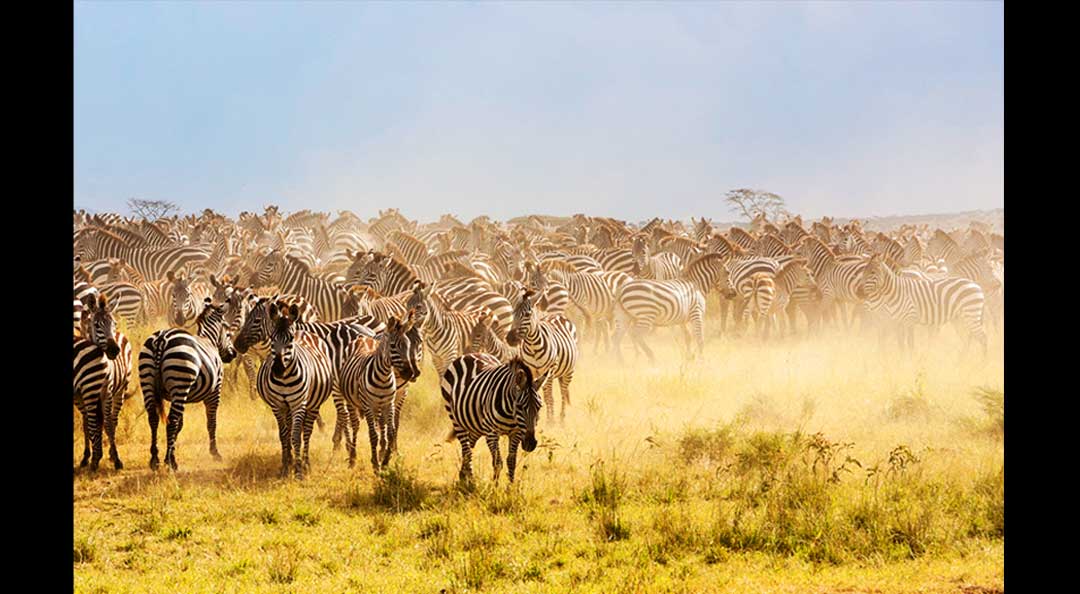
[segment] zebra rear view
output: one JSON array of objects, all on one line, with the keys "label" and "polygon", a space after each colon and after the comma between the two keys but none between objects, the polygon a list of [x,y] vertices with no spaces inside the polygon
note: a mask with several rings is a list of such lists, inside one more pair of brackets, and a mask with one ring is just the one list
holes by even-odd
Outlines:
[{"label": "zebra rear view", "polygon": [[[139,373],[144,402],[151,431],[150,467],[155,470],[159,464],[157,441],[158,420],[166,420],[166,450],[165,463],[174,471],[178,469],[175,453],[177,439],[183,424],[184,407],[189,403],[204,402],[206,409],[210,453],[215,460],[221,460],[216,443],[217,410],[220,402],[224,364],[233,361],[235,350],[224,323],[224,306],[214,306],[207,297],[202,313],[197,317],[197,336],[176,328],[159,330],[146,339],[139,356]],[[165,415],[165,400],[170,402],[168,416]]]}]

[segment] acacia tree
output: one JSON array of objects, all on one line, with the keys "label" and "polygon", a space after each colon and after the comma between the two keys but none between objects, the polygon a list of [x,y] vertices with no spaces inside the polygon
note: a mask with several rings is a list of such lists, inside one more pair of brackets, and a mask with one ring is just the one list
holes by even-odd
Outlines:
[{"label": "acacia tree", "polygon": [[127,201],[127,205],[134,215],[149,221],[153,221],[179,211],[179,207],[172,202],[161,200],[145,200],[132,198]]},{"label": "acacia tree", "polygon": [[782,217],[790,216],[783,198],[776,194],[762,190],[749,189],[743,188],[728,191],[725,196],[725,201],[733,212],[740,214],[748,220],[753,220],[757,215],[764,214],[768,220],[776,220]]}]

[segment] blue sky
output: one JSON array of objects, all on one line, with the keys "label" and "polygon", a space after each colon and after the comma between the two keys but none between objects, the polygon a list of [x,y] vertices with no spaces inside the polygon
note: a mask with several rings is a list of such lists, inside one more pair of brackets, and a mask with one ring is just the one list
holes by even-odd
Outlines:
[{"label": "blue sky", "polygon": [[531,213],[604,215],[635,221],[653,217],[735,219],[722,203],[723,192],[738,187],[764,188],[784,196],[791,210],[810,216],[867,216],[958,211],[1004,207],[1003,2],[736,3],[732,2],[412,2],[193,2],[175,3],[75,2],[74,7],[74,202],[77,207],[126,213],[127,198],[165,199],[193,212],[208,207],[232,215],[273,203],[288,211],[350,209],[365,218],[391,205],[422,221],[450,212],[467,219],[482,213],[500,219]]}]

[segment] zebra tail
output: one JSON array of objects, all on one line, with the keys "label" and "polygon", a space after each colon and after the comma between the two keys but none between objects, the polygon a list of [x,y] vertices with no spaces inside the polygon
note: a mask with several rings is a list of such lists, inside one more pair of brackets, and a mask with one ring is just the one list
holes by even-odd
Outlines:
[{"label": "zebra tail", "polygon": [[446,437],[444,441],[448,443],[454,441],[456,438],[456,434],[453,428],[451,428],[448,435]]}]

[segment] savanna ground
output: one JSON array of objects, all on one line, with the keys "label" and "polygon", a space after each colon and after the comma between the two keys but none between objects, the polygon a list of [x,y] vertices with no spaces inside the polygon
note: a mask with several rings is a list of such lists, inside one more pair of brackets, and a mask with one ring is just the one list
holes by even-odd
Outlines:
[{"label": "savanna ground", "polygon": [[[492,487],[490,457],[482,440],[474,452],[475,490],[456,485],[460,447],[443,441],[450,427],[429,362],[406,404],[395,462],[381,479],[371,471],[366,433],[360,435],[357,468],[347,469],[344,449],[331,453],[332,405],[322,408],[327,431],[313,433],[312,471],[306,480],[279,479],[280,452],[274,419],[263,402],[248,398],[246,377],[227,383],[219,416],[220,464],[209,457],[203,406],[189,406],[178,450],[179,473],[149,471],[149,433],[136,376],[117,431],[125,470],[113,471],[106,455],[97,475],[77,470],[74,482],[74,584],[78,592],[385,592],[486,591],[663,592],[999,592],[1004,584],[1004,495],[1003,336],[992,332],[988,359],[958,359],[959,338],[948,328],[931,347],[920,332],[915,355],[880,348],[876,337],[838,332],[763,343],[749,336],[716,338],[718,323],[711,323],[704,358],[686,365],[670,330],[659,330],[656,364],[634,357],[625,341],[626,364],[593,353],[591,341],[584,339],[565,427],[540,421],[538,450],[519,456],[518,483]],[[75,412],[74,460],[82,454],[81,421]],[[136,328],[129,335],[138,346],[150,330]]]}]

